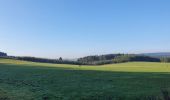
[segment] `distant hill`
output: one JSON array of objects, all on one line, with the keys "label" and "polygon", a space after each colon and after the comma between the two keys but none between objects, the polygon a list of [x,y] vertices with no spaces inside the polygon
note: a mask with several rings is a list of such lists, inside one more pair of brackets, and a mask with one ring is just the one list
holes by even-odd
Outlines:
[{"label": "distant hill", "polygon": [[154,57],[170,57],[170,52],[159,52],[157,53],[144,53],[140,55],[142,55]]}]

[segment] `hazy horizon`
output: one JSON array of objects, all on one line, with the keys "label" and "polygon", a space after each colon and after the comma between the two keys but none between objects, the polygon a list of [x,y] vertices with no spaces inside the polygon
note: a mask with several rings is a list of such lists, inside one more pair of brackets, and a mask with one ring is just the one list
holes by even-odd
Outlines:
[{"label": "hazy horizon", "polygon": [[76,56],[70,57],[72,56],[68,57],[58,56],[54,57],[44,56],[41,55],[37,56],[39,54],[33,55],[25,55],[15,54],[11,54],[7,52],[3,51],[0,50],[0,52],[3,52],[8,54],[8,56],[14,56],[29,57],[36,57],[40,58],[55,59],[59,59],[57,58],[62,57],[64,59],[71,59],[69,60],[73,59],[77,59],[83,57],[89,56],[100,55],[115,54],[147,54],[162,53],[170,53],[169,51],[163,52],[137,52],[139,53],[135,52],[137,53],[133,52],[135,53],[131,52],[125,52],[127,53],[123,52],[118,52],[106,53],[102,53],[96,54],[98,53],[94,54],[96,53],[84,55]]},{"label": "hazy horizon", "polygon": [[76,58],[85,56],[90,55],[95,55],[117,53],[140,53],[163,52],[170,52],[170,48],[168,44],[170,35],[170,5],[169,7],[170,1],[168,0],[143,0],[141,1],[131,0],[126,1],[102,0],[49,0],[0,0],[0,51],[6,52],[10,55],[21,56],[32,56],[50,58],[56,58],[60,57],[67,58]]}]

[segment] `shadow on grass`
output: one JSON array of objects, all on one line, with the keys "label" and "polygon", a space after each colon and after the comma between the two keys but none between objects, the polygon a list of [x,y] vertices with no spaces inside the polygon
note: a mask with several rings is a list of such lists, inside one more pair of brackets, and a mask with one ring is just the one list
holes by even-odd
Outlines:
[{"label": "shadow on grass", "polygon": [[[43,67],[40,66],[22,65],[0,64],[0,84],[5,84],[8,88],[6,89],[7,93],[3,92],[0,95],[0,100],[8,100],[10,96],[6,95],[12,91],[17,91],[24,93],[25,91],[25,98],[27,98],[27,92],[28,90],[34,100],[168,100],[169,96],[168,91],[170,87],[170,73],[152,73],[146,72],[148,73],[142,72],[115,72],[107,71],[85,70],[75,70],[71,68],[53,67],[47,67],[43,66]],[[18,99],[22,99],[20,94],[14,94]],[[26,90],[24,91],[19,91],[20,87]]]}]

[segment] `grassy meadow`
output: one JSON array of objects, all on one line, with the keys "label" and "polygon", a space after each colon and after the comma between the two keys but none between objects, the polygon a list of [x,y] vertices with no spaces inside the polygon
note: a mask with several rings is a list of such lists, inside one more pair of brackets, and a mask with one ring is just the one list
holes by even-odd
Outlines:
[{"label": "grassy meadow", "polygon": [[161,95],[161,89],[170,89],[170,64],[166,63],[161,63],[139,62],[133,62],[117,64],[112,64],[97,66],[85,66],[71,65],[57,64],[37,63],[21,61],[16,60],[4,59],[0,59],[0,100],[139,100],[144,98],[148,96],[157,96]]}]

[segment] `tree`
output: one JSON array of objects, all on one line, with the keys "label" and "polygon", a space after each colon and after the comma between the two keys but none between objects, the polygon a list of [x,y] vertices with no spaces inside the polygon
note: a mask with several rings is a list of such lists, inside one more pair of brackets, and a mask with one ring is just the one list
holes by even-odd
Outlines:
[{"label": "tree", "polygon": [[62,61],[63,60],[61,56],[59,59],[59,61]]}]

